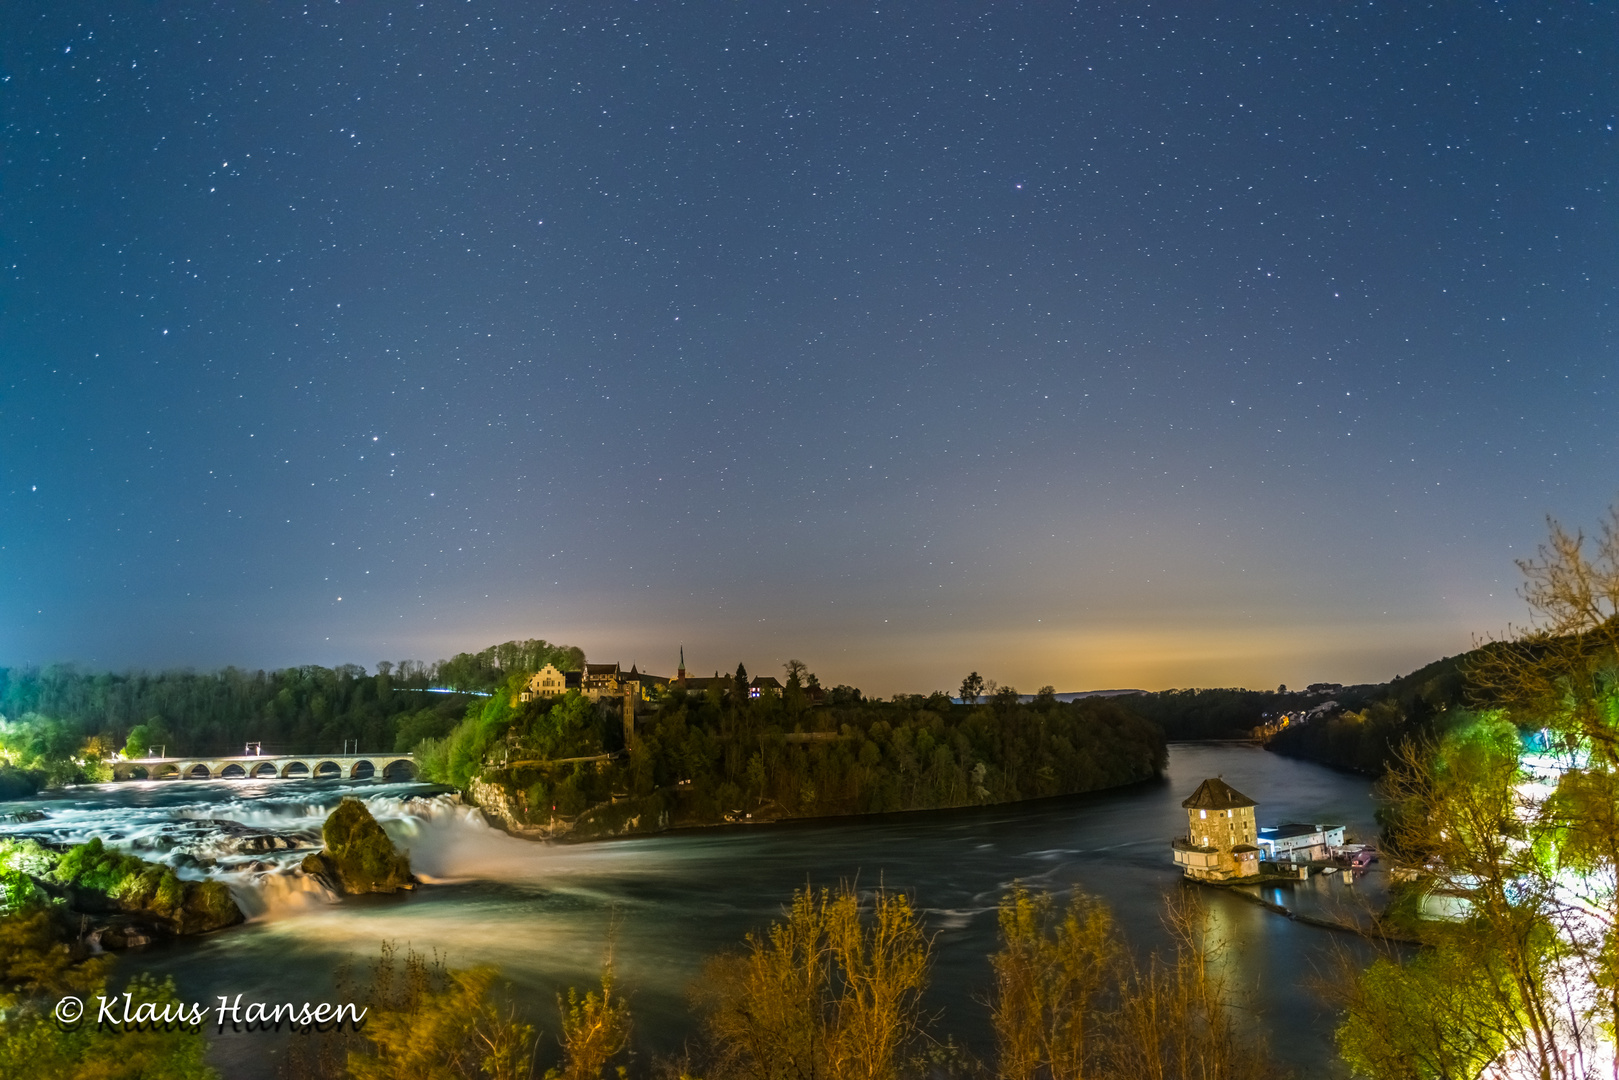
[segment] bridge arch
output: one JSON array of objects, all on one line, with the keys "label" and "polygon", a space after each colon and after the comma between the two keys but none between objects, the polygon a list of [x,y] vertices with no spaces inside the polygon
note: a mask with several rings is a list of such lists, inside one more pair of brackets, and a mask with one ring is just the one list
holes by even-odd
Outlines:
[{"label": "bridge arch", "polygon": [[257,755],[225,756],[207,759],[183,758],[148,760],[116,759],[110,762],[112,779],[116,781],[189,779],[208,780],[235,779],[319,779],[382,780],[392,782],[406,782],[419,778],[419,768],[411,753],[392,753],[303,758],[277,755]]}]

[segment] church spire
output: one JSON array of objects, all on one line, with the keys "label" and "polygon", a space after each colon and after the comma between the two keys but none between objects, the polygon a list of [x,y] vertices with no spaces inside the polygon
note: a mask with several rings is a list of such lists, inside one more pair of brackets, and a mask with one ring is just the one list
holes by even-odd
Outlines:
[{"label": "church spire", "polygon": [[683,682],[686,677],[684,658],[683,643],[680,647],[680,655],[678,673],[677,678]]}]

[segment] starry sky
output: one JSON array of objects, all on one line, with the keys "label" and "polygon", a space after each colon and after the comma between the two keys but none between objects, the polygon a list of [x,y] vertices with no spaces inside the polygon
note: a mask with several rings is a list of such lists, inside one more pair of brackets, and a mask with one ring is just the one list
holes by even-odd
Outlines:
[{"label": "starry sky", "polygon": [[824,680],[884,694],[953,687],[970,668],[1024,690],[1385,680],[1523,619],[1515,565],[1545,534],[1545,518],[1593,524],[1619,491],[1615,430],[1619,15],[1608,3],[747,3],[743,2],[69,3],[17,0],[0,21],[0,663],[217,667],[426,659],[533,635],[669,675],[681,644],[694,672],[804,660]]}]

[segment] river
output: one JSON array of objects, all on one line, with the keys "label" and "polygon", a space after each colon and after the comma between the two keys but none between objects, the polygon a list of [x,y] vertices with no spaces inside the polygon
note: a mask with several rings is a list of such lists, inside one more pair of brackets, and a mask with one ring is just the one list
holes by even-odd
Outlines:
[{"label": "river", "polygon": [[[548,1035],[541,1059],[554,1054],[555,992],[594,981],[612,925],[621,988],[631,994],[638,1071],[695,1032],[686,997],[705,957],[739,944],[746,932],[769,924],[796,887],[850,882],[909,891],[937,939],[929,1007],[940,1014],[937,1027],[986,1057],[993,1048],[985,1006],[998,900],[1013,881],[1059,890],[1081,888],[1107,901],[1132,945],[1143,951],[1168,944],[1159,917],[1164,896],[1181,882],[1170,861],[1169,842],[1185,825],[1180,803],[1205,777],[1218,776],[1259,802],[1259,822],[1326,821],[1346,824],[1354,839],[1375,835],[1369,781],[1241,745],[1176,744],[1164,780],[1108,792],[1004,807],[714,829],[579,845],[542,844],[509,838],[451,797],[425,785],[302,781],[138,782],[83,788],[0,805],[0,822],[21,810],[43,810],[44,819],[0,826],[0,831],[76,841],[97,834],[149,858],[216,860],[187,876],[217,875],[228,881],[252,917],[244,927],[129,951],[118,969],[173,975],[184,1001],[243,994],[245,1002],[322,1000],[342,959],[372,960],[384,940],[443,955],[453,967],[492,962],[502,969]],[[1302,1073],[1336,1075],[1331,1017],[1310,987],[1328,972],[1335,947],[1366,957],[1369,949],[1350,935],[1299,924],[1222,890],[1206,889],[1215,931],[1227,944],[1228,973],[1252,996],[1279,1058]],[[326,813],[344,793],[364,797],[428,884],[410,896],[332,899],[290,869],[301,855],[231,857],[228,822],[313,840]],[[211,1058],[227,1077],[273,1077],[281,1045],[278,1036],[229,1034],[215,1041]]]}]

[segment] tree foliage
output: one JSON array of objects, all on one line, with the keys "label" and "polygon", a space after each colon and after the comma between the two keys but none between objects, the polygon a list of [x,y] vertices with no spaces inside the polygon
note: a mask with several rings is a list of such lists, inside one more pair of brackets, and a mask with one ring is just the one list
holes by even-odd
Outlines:
[{"label": "tree foliage", "polygon": [[597,709],[575,696],[485,709],[499,721],[467,720],[454,738],[465,737],[467,752],[457,757],[441,745],[424,747],[418,758],[460,785],[478,769],[477,752],[483,753],[482,782],[502,787],[534,824],[586,814],[607,829],[638,818],[642,829],[728,820],[858,814],[997,803],[1087,791],[1148,779],[1164,767],[1166,750],[1158,729],[1113,701],[1092,699],[1065,705],[1049,698],[1022,705],[1014,698],[977,706],[954,706],[944,694],[811,708],[787,696],[688,694],[676,688],[637,723],[636,746],[618,760],[549,765],[546,760],[612,752],[623,746],[617,708]]},{"label": "tree foliage", "polygon": [[716,1076],[762,1080],[891,1080],[899,1074],[924,1026],[919,1001],[928,979],[931,947],[905,895],[878,889],[867,907],[851,887],[796,891],[786,917],[762,935],[749,934],[745,953],[710,962],[700,996],[715,1052]]},{"label": "tree foliage", "polygon": [[1441,916],[1409,921],[1427,943],[1415,958],[1374,963],[1355,983],[1339,1038],[1346,1057],[1359,1074],[1375,1078],[1475,1076],[1482,1069],[1561,1080],[1614,1069],[1612,1044],[1619,1027],[1619,683],[1619,516],[1610,515],[1594,543],[1551,522],[1549,539],[1534,559],[1521,561],[1532,618],[1530,627],[1475,653],[1463,670],[1481,710],[1441,736],[1402,744],[1383,783],[1385,847],[1410,884],[1403,899],[1406,912]]},{"label": "tree foliage", "polygon": [[109,988],[110,958],[82,958],[69,942],[57,913],[41,902],[0,914],[0,1076],[39,1078],[43,1080],[214,1080],[218,1075],[203,1062],[207,1041],[200,1031],[184,1029],[121,1030],[87,1022],[71,1030],[58,1025],[50,1011],[63,994],[75,994],[88,1003],[93,1014],[95,997],[129,992],[134,1000],[162,1006],[178,1002],[172,982],[137,976],[119,990]]},{"label": "tree foliage", "polygon": [[584,663],[581,649],[537,640],[513,641],[431,664],[416,661],[382,662],[374,675],[357,665],[307,666],[265,672],[230,668],[206,674],[186,671],[103,673],[82,672],[71,665],[0,669],[0,797],[11,797],[49,786],[111,778],[102,761],[116,752],[138,758],[162,745],[168,755],[239,753],[246,742],[261,742],[266,750],[297,752],[334,751],[353,738],[367,751],[408,751],[424,740],[445,737],[465,715],[468,698],[424,692],[435,686],[485,694],[522,679],[548,662],[570,671]]},{"label": "tree foliage", "polygon": [[[487,964],[461,970],[407,948],[402,957],[393,942],[383,942],[379,957],[358,983],[345,972],[339,975],[340,992],[369,1009],[364,1024],[357,1029],[312,1033],[292,1041],[281,1075],[291,1080],[381,1080],[408,1077],[430,1080],[528,1080],[538,1074],[542,1035],[525,1017],[525,1002],[504,983],[498,969]],[[550,1080],[597,1080],[626,1045],[630,1024],[629,1004],[616,987],[610,960],[604,967],[599,988],[582,996],[573,987],[559,1000],[561,1060],[544,1074]]]},{"label": "tree foliage", "polygon": [[1093,898],[1077,893],[1060,915],[1050,893],[1032,894],[1016,885],[999,907],[1001,949],[992,957],[996,985],[991,1003],[998,1050],[998,1075],[1006,1080],[1252,1080],[1279,1074],[1254,1021],[1220,971],[1222,943],[1213,939],[1207,909],[1189,889],[1169,897],[1164,918],[1175,945],[1169,956],[1155,953],[1140,962],[1124,948],[1107,907]]}]

